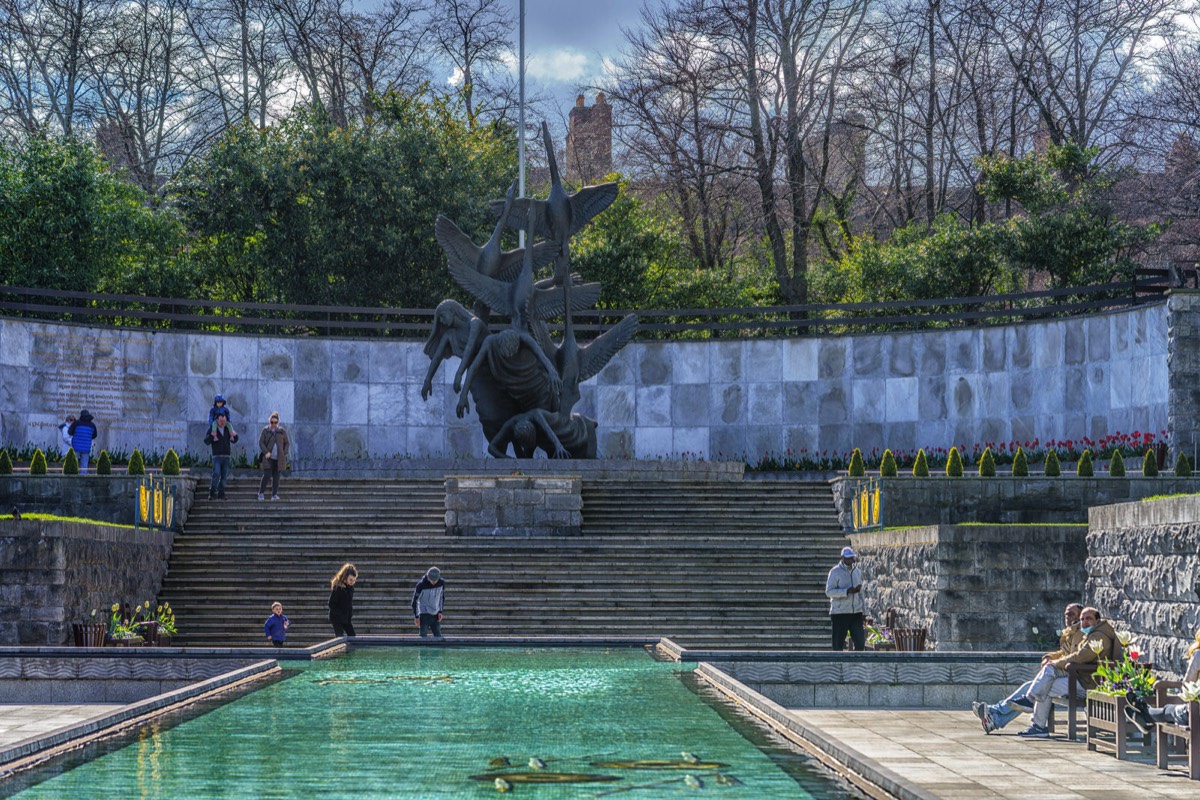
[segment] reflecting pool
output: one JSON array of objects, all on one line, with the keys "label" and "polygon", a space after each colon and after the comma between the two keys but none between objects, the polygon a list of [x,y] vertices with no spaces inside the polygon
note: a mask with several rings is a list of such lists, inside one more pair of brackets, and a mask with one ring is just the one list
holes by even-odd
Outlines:
[{"label": "reflecting pool", "polygon": [[151,725],[115,745],[103,746],[55,768],[0,783],[0,795],[30,798],[473,798],[489,797],[650,799],[699,793],[726,798],[829,798],[853,796],[802,757],[758,747],[728,724],[729,710],[715,708],[690,687],[680,664],[656,662],[641,650],[361,648],[341,658],[309,664],[282,680],[179,722]]}]

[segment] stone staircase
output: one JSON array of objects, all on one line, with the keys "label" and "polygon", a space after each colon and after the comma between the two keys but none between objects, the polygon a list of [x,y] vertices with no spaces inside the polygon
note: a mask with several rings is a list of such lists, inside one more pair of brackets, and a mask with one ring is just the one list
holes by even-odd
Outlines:
[{"label": "stone staircase", "polygon": [[459,537],[444,534],[442,480],[322,480],[285,477],[281,502],[257,501],[257,481],[236,479],[226,501],[207,501],[204,481],[183,532],[177,537],[162,595],[176,609],[182,645],[257,645],[272,601],[281,601],[292,623],[289,642],[310,644],[332,636],[325,614],[329,578],[345,560],[360,567],[354,622],[359,633],[415,633],[410,613],[411,590],[427,566],[439,565],[447,581],[447,636],[579,635],[584,636],[669,636],[687,647],[827,648],[827,602],[823,593],[825,576],[845,540],[838,527],[829,486],[823,482],[778,481],[714,482],[586,481],[583,489],[584,521],[581,536],[569,538]]}]

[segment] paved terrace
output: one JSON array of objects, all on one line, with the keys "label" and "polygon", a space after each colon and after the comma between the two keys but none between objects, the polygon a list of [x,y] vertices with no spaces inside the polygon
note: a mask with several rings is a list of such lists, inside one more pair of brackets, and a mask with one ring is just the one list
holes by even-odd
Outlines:
[{"label": "paved terrace", "polygon": [[1060,717],[1060,735],[1043,740],[1026,740],[1016,735],[1029,720],[1023,714],[1002,731],[985,736],[976,717],[966,707],[949,710],[895,708],[887,703],[875,708],[803,708],[776,703],[727,674],[719,663],[699,663],[696,674],[752,714],[844,775],[873,797],[892,797],[901,800],[992,800],[1150,800],[1160,798],[1200,798],[1200,782],[1189,781],[1181,765],[1162,772],[1150,761],[1118,761],[1111,755],[1088,751],[1083,741],[1070,742],[1065,738],[1065,723]]}]

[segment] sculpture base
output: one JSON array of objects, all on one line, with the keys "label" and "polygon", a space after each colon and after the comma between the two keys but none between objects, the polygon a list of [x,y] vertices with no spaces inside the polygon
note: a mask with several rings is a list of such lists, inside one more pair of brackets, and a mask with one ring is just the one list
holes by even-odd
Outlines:
[{"label": "sculpture base", "polygon": [[320,459],[292,458],[289,463],[291,474],[301,477],[326,478],[384,478],[413,479],[444,478],[454,475],[512,475],[515,471],[525,475],[576,475],[584,480],[699,481],[742,481],[746,464],[740,461],[597,459],[513,459],[432,457],[428,458]]},{"label": "sculpture base", "polygon": [[445,517],[447,533],[451,535],[480,536],[578,536],[582,523],[582,480],[579,475],[534,476],[512,475],[452,475],[445,479]]}]

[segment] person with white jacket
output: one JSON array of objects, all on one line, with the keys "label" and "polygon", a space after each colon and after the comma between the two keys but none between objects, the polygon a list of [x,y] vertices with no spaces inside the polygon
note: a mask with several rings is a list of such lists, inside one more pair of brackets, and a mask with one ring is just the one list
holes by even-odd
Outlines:
[{"label": "person with white jacket", "polygon": [[861,595],[863,581],[861,570],[856,564],[857,556],[852,547],[844,547],[841,552],[841,560],[829,571],[825,591],[830,600],[830,613],[832,629],[832,649],[836,651],[844,650],[846,634],[849,633],[856,651],[865,650],[865,632],[864,623],[865,603]]}]

